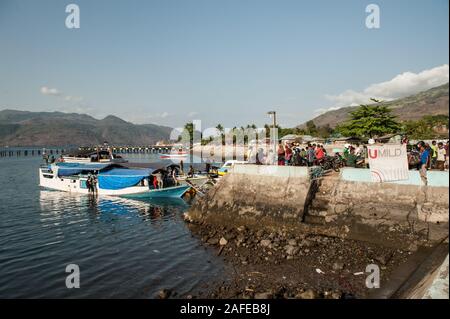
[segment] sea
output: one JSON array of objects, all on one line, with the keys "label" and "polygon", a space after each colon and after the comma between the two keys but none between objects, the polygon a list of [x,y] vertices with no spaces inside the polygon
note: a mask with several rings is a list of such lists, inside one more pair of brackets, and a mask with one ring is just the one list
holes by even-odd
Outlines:
[{"label": "sea", "polygon": [[[116,197],[98,197],[41,189],[38,184],[38,169],[42,162],[40,156],[28,157],[0,158],[0,298],[156,298],[160,290],[169,289],[175,298],[195,294],[208,289],[210,284],[222,276],[224,269],[223,263],[210,249],[203,246],[198,238],[193,238],[181,215],[189,209],[190,203],[184,199],[170,200],[135,200]],[[122,154],[131,162],[158,162],[158,154]]]}]

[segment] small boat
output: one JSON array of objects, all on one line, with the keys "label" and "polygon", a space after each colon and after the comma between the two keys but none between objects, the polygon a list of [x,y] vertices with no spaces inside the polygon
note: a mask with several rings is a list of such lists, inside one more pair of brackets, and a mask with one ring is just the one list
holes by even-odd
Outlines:
[{"label": "small boat", "polygon": [[150,169],[133,169],[116,164],[106,163],[92,163],[88,164],[78,163],[68,163],[62,162],[43,166],[39,168],[39,172],[40,186],[45,188],[62,191],[85,194],[89,194],[88,183],[88,178],[93,176],[97,182],[96,191],[97,195],[128,196],[147,197],[151,198],[160,197],[182,197],[191,187],[188,185],[168,185],[162,188],[155,188],[150,180],[155,178],[152,174],[154,170]]},{"label": "small boat", "polygon": [[176,151],[171,150],[173,151],[172,152],[168,154],[160,154],[160,158],[163,159],[180,159],[187,158],[189,154],[188,152],[182,150],[184,149],[180,148]]},{"label": "small boat", "polygon": [[65,154],[64,153],[58,161],[68,163],[85,163],[83,164],[92,163],[124,163],[128,162],[119,155],[115,154],[109,149],[101,149],[94,151],[91,150],[87,151],[83,151],[81,150]]}]

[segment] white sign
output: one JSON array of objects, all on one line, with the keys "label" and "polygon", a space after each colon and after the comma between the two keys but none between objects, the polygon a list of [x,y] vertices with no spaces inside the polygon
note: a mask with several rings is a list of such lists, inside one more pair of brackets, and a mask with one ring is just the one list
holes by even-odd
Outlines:
[{"label": "white sign", "polygon": [[404,180],[409,179],[409,175],[406,144],[398,145],[386,144],[384,145],[368,145],[368,155],[370,171],[371,171],[372,181],[377,182],[382,182]]}]

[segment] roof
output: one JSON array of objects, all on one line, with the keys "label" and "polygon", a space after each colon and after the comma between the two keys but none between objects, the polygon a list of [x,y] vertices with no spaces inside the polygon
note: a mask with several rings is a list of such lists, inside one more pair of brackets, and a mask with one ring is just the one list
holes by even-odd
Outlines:
[{"label": "roof", "polygon": [[280,139],[283,140],[292,140],[302,138],[298,135],[293,134],[289,134],[284,136]]}]

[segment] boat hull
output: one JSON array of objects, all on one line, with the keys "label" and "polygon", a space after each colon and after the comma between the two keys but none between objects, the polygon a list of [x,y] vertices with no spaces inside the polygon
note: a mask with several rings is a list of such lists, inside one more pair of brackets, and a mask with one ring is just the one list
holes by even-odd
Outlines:
[{"label": "boat hull", "polygon": [[[131,197],[152,198],[159,198],[163,197],[176,198],[182,197],[186,191],[191,187],[187,185],[184,185],[159,189],[150,189],[148,185],[134,186],[121,189],[107,189],[97,188],[97,194],[100,195]],[[87,178],[85,177],[73,177],[75,176],[60,177],[56,176],[51,172],[43,168],[39,169],[40,186],[44,188],[49,189],[68,192],[72,193],[89,194],[89,190],[85,187]]]}]

